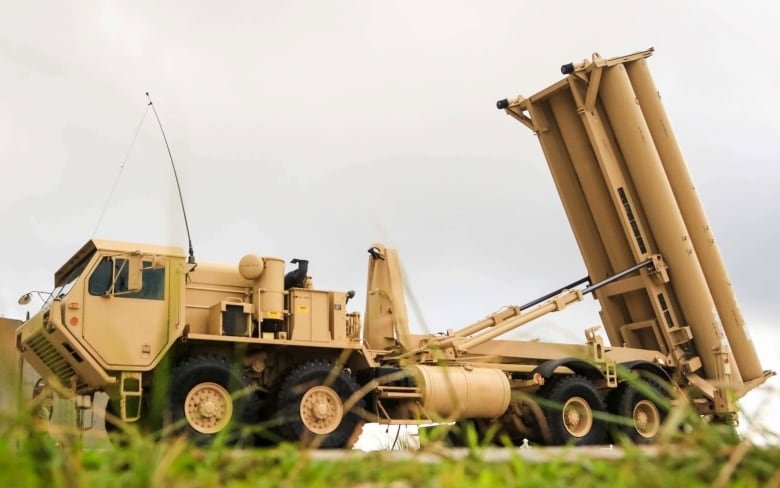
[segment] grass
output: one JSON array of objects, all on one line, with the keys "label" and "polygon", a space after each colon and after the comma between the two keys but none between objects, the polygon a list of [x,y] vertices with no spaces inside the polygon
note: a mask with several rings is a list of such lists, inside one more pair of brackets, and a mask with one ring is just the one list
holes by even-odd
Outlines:
[{"label": "grass", "polygon": [[[427,461],[413,457],[402,461],[390,461],[385,453],[347,453],[337,461],[316,460],[306,451],[289,444],[269,449],[235,450],[219,445],[204,450],[191,445],[181,438],[159,441],[132,435],[122,447],[99,449],[83,447],[80,437],[71,431],[53,429],[51,434],[42,432],[32,419],[29,411],[18,415],[8,415],[0,418],[0,486],[9,487],[158,487],[174,488],[178,487],[349,486],[403,486],[482,487],[508,486],[581,487],[736,486],[755,487],[780,486],[780,445],[772,438],[769,447],[757,448],[745,441],[735,443],[729,430],[703,424],[695,426],[692,432],[677,432],[659,445],[655,455],[627,445],[620,460],[581,458],[572,462],[570,454],[546,462],[533,462],[517,454],[502,462],[486,462],[483,457],[485,450],[472,435],[471,447],[465,459],[455,459],[437,443],[425,448]],[[429,462],[432,455],[438,462]]]},{"label": "grass", "polygon": [[[387,452],[364,453],[343,451],[325,461],[289,443],[275,448],[235,450],[218,441],[210,448],[196,447],[180,437],[159,440],[139,435],[132,428],[122,445],[110,447],[85,441],[77,430],[37,424],[33,413],[37,407],[34,402],[16,412],[0,412],[0,487],[123,487],[288,487],[391,486],[395,488],[418,486],[465,487],[471,488],[504,486],[531,487],[723,487],[780,487],[780,437],[762,427],[761,419],[749,419],[754,434],[749,438],[763,447],[735,438],[733,429],[727,426],[708,424],[680,403],[671,409],[661,442],[651,452],[629,445],[624,446],[621,459],[589,458],[576,449],[560,451],[562,455],[542,461],[522,450],[512,450],[510,456],[499,462],[489,461],[490,450],[468,426],[461,434],[469,447],[465,457],[456,457],[435,440],[446,436],[446,427],[435,429],[418,456],[399,438],[388,443],[386,449],[399,448],[406,451],[401,458],[390,458]],[[73,411],[56,405],[55,416],[60,416],[60,424],[74,425]],[[489,429],[486,436],[505,446],[509,442]]]}]

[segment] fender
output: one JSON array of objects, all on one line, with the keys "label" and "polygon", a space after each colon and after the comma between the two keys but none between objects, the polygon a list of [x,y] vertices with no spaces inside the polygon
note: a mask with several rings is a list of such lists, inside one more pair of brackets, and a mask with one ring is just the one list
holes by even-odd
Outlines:
[{"label": "fender", "polygon": [[[636,360],[631,361],[618,364],[618,367],[633,372],[635,372],[641,376],[642,373],[653,375],[668,383],[672,384],[672,379],[667,370],[660,366],[652,362],[644,360]],[[621,383],[625,378],[620,378]]]},{"label": "fender", "polygon": [[539,373],[546,379],[550,378],[558,367],[564,366],[581,375],[592,380],[599,380],[604,379],[603,373],[594,365],[582,359],[573,357],[559,359],[546,361],[538,366],[532,371],[532,375]]}]

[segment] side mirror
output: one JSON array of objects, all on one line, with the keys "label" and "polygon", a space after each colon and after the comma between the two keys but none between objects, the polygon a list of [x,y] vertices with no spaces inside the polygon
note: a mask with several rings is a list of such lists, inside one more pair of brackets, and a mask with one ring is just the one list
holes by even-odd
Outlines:
[{"label": "side mirror", "polygon": [[26,305],[30,303],[31,299],[31,293],[27,293],[23,295],[18,299],[18,304],[21,305]]},{"label": "side mirror", "polygon": [[106,289],[105,295],[111,296],[139,292],[142,288],[143,262],[141,254],[129,254],[107,258],[113,262],[111,280]]},{"label": "side mirror", "polygon": [[142,256],[139,254],[129,255],[128,262],[128,273],[127,292],[139,292],[142,288],[142,283],[143,267]]}]

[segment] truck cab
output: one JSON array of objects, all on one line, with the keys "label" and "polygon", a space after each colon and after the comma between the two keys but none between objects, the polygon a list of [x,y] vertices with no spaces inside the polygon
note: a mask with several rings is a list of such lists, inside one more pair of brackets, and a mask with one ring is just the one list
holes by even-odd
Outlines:
[{"label": "truck cab", "polygon": [[183,288],[186,263],[183,251],[176,247],[153,246],[91,239],[55,273],[55,289],[40,311],[17,330],[17,346],[24,358],[46,377],[55,377],[59,385],[80,394],[91,390],[117,384],[116,371],[143,371],[154,367],[177,336],[183,309],[179,291]]}]

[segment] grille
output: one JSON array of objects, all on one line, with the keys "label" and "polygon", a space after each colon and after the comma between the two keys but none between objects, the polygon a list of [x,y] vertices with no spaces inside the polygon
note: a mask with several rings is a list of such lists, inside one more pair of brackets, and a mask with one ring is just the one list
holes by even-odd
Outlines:
[{"label": "grille", "polygon": [[[35,354],[52,372],[59,380],[62,386],[69,388],[72,384],[72,379],[76,377],[76,372],[57,350],[46,340],[42,333],[38,333],[28,339],[26,344]],[[83,385],[76,383],[77,388]]]}]

